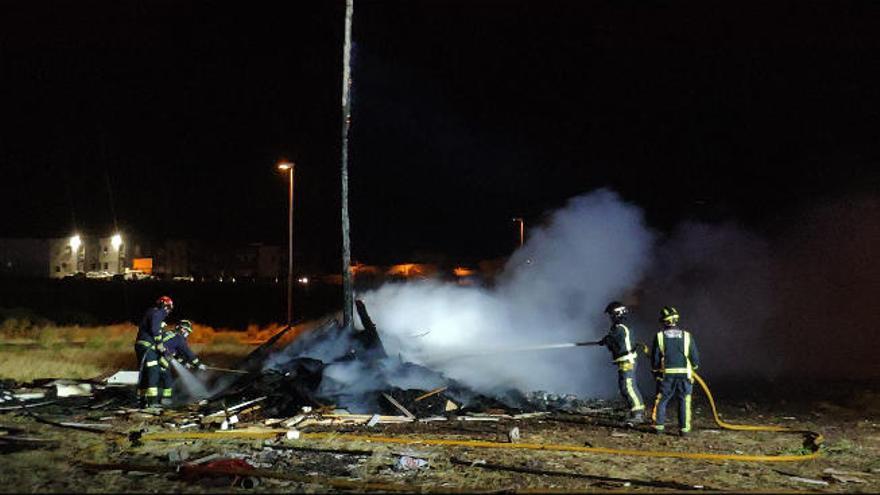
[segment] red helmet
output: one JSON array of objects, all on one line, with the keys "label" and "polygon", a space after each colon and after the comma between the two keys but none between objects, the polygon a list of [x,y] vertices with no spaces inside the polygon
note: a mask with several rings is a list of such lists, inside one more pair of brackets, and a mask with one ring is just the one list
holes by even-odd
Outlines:
[{"label": "red helmet", "polygon": [[173,307],[173,303],[172,299],[168,296],[160,296],[156,302],[156,305],[160,307],[164,307],[168,310],[170,311]]}]

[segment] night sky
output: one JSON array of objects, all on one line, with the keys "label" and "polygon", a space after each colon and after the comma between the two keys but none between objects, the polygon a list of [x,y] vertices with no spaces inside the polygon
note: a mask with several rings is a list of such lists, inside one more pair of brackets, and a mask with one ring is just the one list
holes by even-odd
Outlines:
[{"label": "night sky", "polygon": [[[353,123],[350,136],[352,258],[373,264],[403,261],[434,253],[469,261],[509,254],[519,238],[512,216],[524,216],[528,228],[572,196],[606,185],[645,209],[649,225],[663,231],[684,220],[734,220],[760,232],[772,232],[815,203],[880,190],[876,165],[880,155],[880,5],[864,2],[743,2],[431,1],[355,1],[353,64]],[[153,236],[286,244],[287,181],[273,166],[281,156],[296,160],[295,243],[299,258],[327,270],[338,270],[340,249],[339,174],[343,1],[265,1],[250,3],[175,1],[12,1],[0,3],[0,237],[64,236],[76,229],[101,233],[118,227]]]}]

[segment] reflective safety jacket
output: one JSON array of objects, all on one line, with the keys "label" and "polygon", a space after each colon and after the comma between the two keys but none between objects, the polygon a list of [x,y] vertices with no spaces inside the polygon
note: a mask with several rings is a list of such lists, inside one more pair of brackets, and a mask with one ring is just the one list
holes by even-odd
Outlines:
[{"label": "reflective safety jacket", "polygon": [[162,330],[162,324],[164,320],[168,315],[168,311],[164,308],[155,307],[151,307],[145,313],[139,326],[137,337],[137,341],[142,341],[151,344],[158,343]]},{"label": "reflective safety jacket", "polygon": [[678,374],[687,376],[691,380],[693,371],[699,367],[699,354],[696,344],[689,331],[673,327],[659,332],[655,335],[652,348],[652,371],[666,375]]},{"label": "reflective safety jacket", "polygon": [[618,323],[612,325],[608,333],[600,342],[600,344],[607,347],[611,353],[613,362],[619,365],[623,363],[634,363],[636,359],[637,355],[634,349],[630,331],[625,325]]},{"label": "reflective safety jacket", "polygon": [[165,356],[176,359],[182,362],[197,366],[200,362],[197,356],[189,347],[186,339],[179,333],[171,331],[164,331],[161,338],[165,349]]}]

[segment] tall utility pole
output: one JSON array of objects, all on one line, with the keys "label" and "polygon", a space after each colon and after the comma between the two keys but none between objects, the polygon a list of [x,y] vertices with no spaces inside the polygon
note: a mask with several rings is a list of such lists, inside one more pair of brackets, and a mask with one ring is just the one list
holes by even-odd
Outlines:
[{"label": "tall utility pole", "polygon": [[341,177],[342,187],[341,203],[343,244],[342,249],[342,269],[344,298],[343,307],[343,328],[351,325],[353,321],[353,287],[350,266],[350,245],[348,203],[348,135],[351,122],[351,114],[350,91],[352,83],[350,65],[351,31],[353,12],[353,0],[346,0],[345,31],[343,53],[342,107]]},{"label": "tall utility pole", "polygon": [[294,177],[295,165],[293,162],[283,161],[277,165],[277,169],[289,172],[288,217],[288,225],[289,235],[287,291],[287,326],[290,327],[293,321],[293,289],[294,273],[293,240],[293,209],[294,187]]},{"label": "tall utility pole", "polygon": [[519,245],[522,246],[524,242],[524,219],[520,217],[512,218],[513,222],[518,222],[519,224],[519,236],[520,240]]}]

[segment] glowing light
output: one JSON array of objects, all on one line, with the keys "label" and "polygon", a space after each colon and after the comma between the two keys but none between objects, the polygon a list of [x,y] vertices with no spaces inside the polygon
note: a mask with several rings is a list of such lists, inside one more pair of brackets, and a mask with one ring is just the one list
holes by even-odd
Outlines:
[{"label": "glowing light", "polygon": [[277,164],[277,168],[282,171],[286,171],[291,169],[294,167],[294,163],[285,161],[283,161]]},{"label": "glowing light", "polygon": [[309,282],[309,278],[307,277],[302,277],[298,279],[298,282],[303,285],[307,285]]},{"label": "glowing light", "polygon": [[392,266],[386,273],[392,276],[401,276],[405,278],[416,277],[427,277],[436,272],[436,267],[432,265],[413,263],[406,263]]},{"label": "glowing light", "polygon": [[460,267],[455,267],[453,271],[455,276],[460,277],[465,277],[474,275],[474,270],[464,267],[458,266]]},{"label": "glowing light", "polygon": [[78,234],[75,234],[70,238],[69,243],[71,249],[74,253],[77,252],[82,244],[82,240]]},{"label": "glowing light", "polygon": [[122,239],[121,235],[117,233],[117,234],[113,235],[111,239],[111,243],[112,247],[116,250],[120,250],[119,249],[122,244]]}]

